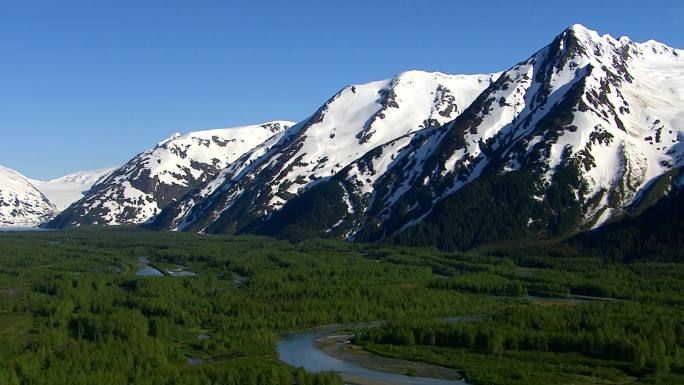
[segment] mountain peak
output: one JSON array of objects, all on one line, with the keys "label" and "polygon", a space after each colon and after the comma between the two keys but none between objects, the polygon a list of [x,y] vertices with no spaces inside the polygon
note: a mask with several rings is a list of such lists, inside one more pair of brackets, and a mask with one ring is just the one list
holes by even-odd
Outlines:
[{"label": "mountain peak", "polygon": [[182,136],[183,135],[179,132],[175,132],[175,133],[163,140],[158,143],[157,146],[159,147],[164,145]]},{"label": "mountain peak", "polygon": [[581,24],[577,23],[574,23],[566,29],[577,33],[592,33],[592,32],[596,33],[596,31],[590,29]]},{"label": "mountain peak", "polygon": [[581,24],[573,24],[564,31],[561,35],[562,36],[572,35],[582,46],[586,47],[590,47],[603,44],[603,42],[608,41],[617,42],[617,40],[608,34],[601,35],[595,30],[588,28]]},{"label": "mountain peak", "polygon": [[603,37],[611,36],[607,34],[602,36],[595,30],[589,28],[581,24],[576,23],[566,28],[565,32],[570,32],[574,35],[581,40],[595,40],[593,41],[599,40]]},{"label": "mountain peak", "polygon": [[573,24],[564,30],[561,36],[571,34],[585,47],[601,45],[622,46],[633,45],[640,48],[645,48],[654,53],[663,54],[677,54],[678,49],[673,48],[665,44],[652,39],[644,42],[638,42],[633,40],[628,36],[623,35],[617,38],[609,34],[600,35],[597,31],[588,28],[581,24]]}]

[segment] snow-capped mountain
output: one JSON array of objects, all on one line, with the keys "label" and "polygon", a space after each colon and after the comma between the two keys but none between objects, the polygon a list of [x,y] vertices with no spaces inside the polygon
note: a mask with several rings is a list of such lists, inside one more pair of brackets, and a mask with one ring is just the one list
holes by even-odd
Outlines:
[{"label": "snow-capped mountain", "polygon": [[101,180],[118,168],[118,166],[100,169],[80,171],[57,178],[45,181],[32,179],[29,180],[41,193],[47,197],[52,204],[54,204],[57,211],[61,211],[65,209],[74,202],[78,200],[82,197],[95,185]]},{"label": "snow-capped mountain", "polygon": [[35,226],[50,218],[55,214],[56,210],[55,206],[32,184],[30,180],[14,170],[0,166],[0,226]]},{"label": "snow-capped mountain", "polygon": [[653,41],[637,43],[624,36],[618,39],[575,25],[562,32],[550,44],[505,72],[488,75],[454,75],[409,71],[386,80],[345,87],[307,119],[291,127],[258,137],[225,159],[215,155],[221,146],[204,134],[171,138],[120,168],[50,224],[60,227],[88,223],[139,223],[151,218],[146,224],[154,228],[219,233],[253,232],[295,238],[325,236],[368,241],[388,239],[408,244],[429,244],[449,248],[467,248],[486,243],[524,237],[555,236],[598,227],[643,209],[644,203],[656,201],[672,191],[684,162],[684,52]]},{"label": "snow-capped mountain", "polygon": [[[313,115],[290,129],[278,140],[257,148],[200,190],[200,199],[194,193],[167,208],[170,213],[161,213],[153,227],[214,232],[248,231],[261,220],[313,185],[334,175],[362,156],[378,146],[420,130],[431,130],[455,118],[486,88],[491,85],[498,75],[450,75],[417,71],[409,71],[390,79],[345,87],[330,99]],[[389,166],[387,162],[377,168]]]},{"label": "snow-capped mountain", "polygon": [[107,224],[142,223],[158,213],[162,208],[178,199],[197,185],[208,180],[254,147],[289,128],[294,123],[283,121],[275,121],[262,124],[232,128],[207,130],[192,132],[184,135],[176,134],[158,144],[153,148],[138,155],[100,181],[82,198],[74,203],[46,225],[49,227],[61,227],[91,224]]},{"label": "snow-capped mountain", "polygon": [[[375,240],[394,235],[405,243],[434,244],[449,248],[465,248],[488,242],[528,235],[553,235],[599,226],[632,206],[655,180],[684,161],[684,52],[653,41],[636,43],[625,37],[617,39],[575,25],[562,33],[549,45],[507,71],[479,95],[469,107],[453,121],[437,129],[423,130],[410,137],[402,137],[378,147],[274,215],[261,231],[270,234],[329,234],[350,239]],[[317,217],[316,212],[326,212],[325,217]]]}]

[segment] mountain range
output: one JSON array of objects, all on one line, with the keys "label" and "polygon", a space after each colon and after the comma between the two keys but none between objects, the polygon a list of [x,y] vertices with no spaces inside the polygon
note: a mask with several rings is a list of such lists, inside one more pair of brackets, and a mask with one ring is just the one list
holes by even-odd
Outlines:
[{"label": "mountain range", "polygon": [[681,190],[680,170],[684,163],[684,52],[654,41],[638,43],[626,38],[601,35],[580,25],[571,26],[538,51],[501,73],[459,76],[410,70],[386,80],[344,87],[307,118],[299,123],[280,121],[244,127],[199,131],[170,137],[117,168],[74,175],[47,182],[33,181],[10,169],[0,168],[0,225],[36,225],[57,228],[86,225],[141,224],[149,228],[210,233],[255,233],[298,240],[310,237],[331,237],[357,241],[385,240],[412,245],[435,245],[448,249],[465,249],[488,243],[527,237],[552,237],[611,226],[640,214]]}]

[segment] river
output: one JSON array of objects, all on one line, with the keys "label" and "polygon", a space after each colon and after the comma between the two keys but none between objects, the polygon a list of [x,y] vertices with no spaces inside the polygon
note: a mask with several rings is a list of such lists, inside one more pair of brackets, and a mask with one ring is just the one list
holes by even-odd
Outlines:
[{"label": "river", "polygon": [[325,353],[317,347],[315,343],[318,338],[327,336],[343,329],[343,327],[329,327],[308,331],[288,334],[283,336],[278,342],[278,351],[281,361],[295,367],[301,367],[307,371],[313,373],[333,371],[340,375],[346,384],[373,385],[465,385],[465,381],[410,376],[369,369],[357,365],[353,363],[338,359]]},{"label": "river", "polygon": [[[451,380],[404,375],[366,368],[351,362],[339,359],[327,354],[316,345],[316,341],[336,334],[345,333],[344,330],[377,326],[382,325],[381,321],[373,323],[343,326],[342,325],[319,328],[302,332],[297,332],[284,335],[279,339],[277,348],[280,360],[294,367],[301,367],[311,373],[328,372],[335,372],[340,375],[346,384],[371,385],[463,385],[468,383],[461,380]],[[551,298],[531,296],[519,297],[523,301],[542,303],[568,303],[575,304],[595,300],[615,300],[605,298],[577,296],[559,297]],[[472,315],[446,318],[441,319],[447,323],[462,322],[477,322],[483,319],[481,315]]]}]

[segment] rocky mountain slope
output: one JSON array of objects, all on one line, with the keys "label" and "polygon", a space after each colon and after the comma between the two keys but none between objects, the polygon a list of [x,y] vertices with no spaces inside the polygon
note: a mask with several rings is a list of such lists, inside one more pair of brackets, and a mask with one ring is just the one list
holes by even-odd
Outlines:
[{"label": "rocky mountain slope", "polygon": [[10,226],[14,227],[35,226],[52,217],[57,210],[53,203],[32,184],[30,180],[14,170],[0,166],[0,227]]},{"label": "rocky mountain slope", "polygon": [[192,132],[184,135],[176,134],[158,144],[153,148],[138,155],[103,179],[82,198],[75,202],[45,226],[58,228],[70,226],[97,224],[122,224],[126,223],[139,224],[157,214],[162,208],[175,201],[197,185],[210,179],[245,153],[266,140],[285,131],[293,123],[282,121],[275,121],[259,125]]},{"label": "rocky mountain slope", "polygon": [[[398,138],[409,138],[416,131],[434,129],[458,116],[484,89],[491,85],[498,75],[449,75],[410,70],[391,79],[346,87],[337,93],[309,118],[293,127],[276,142],[266,143],[245,157],[205,186],[198,195],[191,194],[165,210],[152,225],[157,228],[163,228],[215,232],[242,232],[254,230],[262,220],[310,187],[333,176],[353,162],[378,146]],[[381,173],[392,161],[388,158],[386,162],[375,166]]]},{"label": "rocky mountain slope", "polygon": [[[328,235],[357,240],[376,240],[389,237],[407,244],[436,244],[446,248],[466,248],[485,243],[525,236],[550,236],[597,227],[629,210],[655,179],[683,162],[682,136],[684,132],[684,52],[653,41],[636,43],[625,37],[618,39],[575,25],[560,34],[549,45],[505,72],[454,120],[437,129],[423,130],[408,138],[404,137],[380,146],[271,217],[261,229],[262,233],[292,237]],[[391,165],[383,172],[377,172],[376,165],[386,162],[390,153]]]}]

